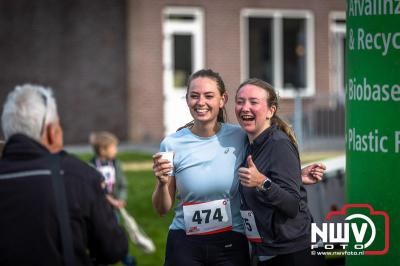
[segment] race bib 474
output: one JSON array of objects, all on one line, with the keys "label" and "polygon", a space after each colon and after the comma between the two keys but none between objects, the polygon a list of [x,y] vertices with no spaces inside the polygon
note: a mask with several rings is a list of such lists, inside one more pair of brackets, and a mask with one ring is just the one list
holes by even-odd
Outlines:
[{"label": "race bib 474", "polygon": [[183,209],[186,232],[187,235],[201,235],[218,233],[232,230],[232,219],[230,205],[230,201],[227,199],[222,199],[206,202],[187,202],[183,204]]}]

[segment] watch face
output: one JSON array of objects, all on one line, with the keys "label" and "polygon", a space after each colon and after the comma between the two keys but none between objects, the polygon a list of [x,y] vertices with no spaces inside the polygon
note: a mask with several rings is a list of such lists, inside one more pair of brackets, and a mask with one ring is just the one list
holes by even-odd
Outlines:
[{"label": "watch face", "polygon": [[266,190],[267,190],[271,187],[272,183],[270,179],[266,179],[263,184],[263,188]]}]

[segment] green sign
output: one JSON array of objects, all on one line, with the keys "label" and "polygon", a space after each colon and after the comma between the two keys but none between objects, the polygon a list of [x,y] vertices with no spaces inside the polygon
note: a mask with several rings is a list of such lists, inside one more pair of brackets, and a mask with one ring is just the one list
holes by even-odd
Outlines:
[{"label": "green sign", "polygon": [[376,211],[382,211],[386,213],[390,222],[385,224],[384,218],[366,211],[376,227],[375,237],[369,246],[365,250],[374,251],[365,256],[347,255],[346,260],[346,265],[356,266],[381,265],[400,265],[400,113],[400,0],[347,0],[346,63],[346,152],[347,202],[353,204],[369,204]]}]

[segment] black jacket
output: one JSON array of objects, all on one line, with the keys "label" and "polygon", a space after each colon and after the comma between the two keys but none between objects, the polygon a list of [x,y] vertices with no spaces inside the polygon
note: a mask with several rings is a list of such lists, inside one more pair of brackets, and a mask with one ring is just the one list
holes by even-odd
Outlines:
[{"label": "black jacket", "polygon": [[[52,178],[49,172],[48,158],[49,152],[45,147],[29,138],[19,134],[11,137],[4,148],[3,157],[0,162],[0,265],[63,265],[61,241],[55,208],[55,199],[52,184]],[[100,185],[102,177],[95,169],[62,151],[60,157],[67,200],[74,247],[76,265],[92,265],[96,263],[113,263],[119,261],[127,252],[127,239],[124,233],[117,223],[115,215],[111,207],[106,201],[104,193]]]},{"label": "black jacket", "polygon": [[272,181],[270,189],[265,192],[260,191],[255,188],[248,188],[240,186],[242,198],[242,209],[249,209],[253,211],[255,217],[256,225],[262,239],[262,243],[258,244],[252,243],[254,254],[261,256],[266,256],[292,253],[306,248],[310,246],[310,227],[312,218],[307,206],[307,197],[306,192],[301,182],[301,167],[297,147],[291,143],[286,134],[273,125],[267,129],[256,138],[252,144],[249,144],[247,154],[251,154],[257,169]]}]

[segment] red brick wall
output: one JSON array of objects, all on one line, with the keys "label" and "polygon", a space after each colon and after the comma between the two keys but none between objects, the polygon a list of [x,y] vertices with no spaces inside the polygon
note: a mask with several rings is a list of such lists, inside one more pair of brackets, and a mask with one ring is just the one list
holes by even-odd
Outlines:
[{"label": "red brick wall", "polygon": [[158,142],[163,133],[163,96],[162,83],[163,79],[162,54],[162,29],[161,14],[163,6],[162,1],[129,1],[128,6],[128,54],[128,116],[129,120],[128,127],[128,135],[130,139],[136,142]]}]

